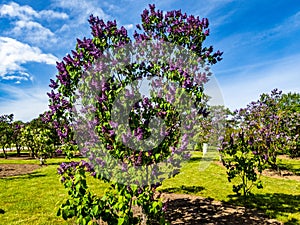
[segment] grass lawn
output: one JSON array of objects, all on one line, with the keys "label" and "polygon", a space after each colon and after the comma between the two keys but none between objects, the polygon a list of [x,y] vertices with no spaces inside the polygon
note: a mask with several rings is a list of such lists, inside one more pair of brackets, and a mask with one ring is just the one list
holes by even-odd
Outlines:
[{"label": "grass lawn", "polygon": [[[0,224],[73,224],[73,221],[66,221],[56,216],[57,209],[67,196],[66,192],[59,180],[56,170],[58,166],[65,159],[50,159],[46,162],[50,165],[42,167],[31,174],[13,177],[4,178],[0,178]],[[234,197],[232,190],[232,184],[227,181],[226,172],[224,168],[217,164],[213,163],[204,171],[199,170],[200,159],[201,153],[195,153],[191,161],[184,165],[180,174],[173,178],[166,180],[159,190],[178,193],[188,193],[238,205],[242,204],[241,199]],[[300,224],[300,182],[293,180],[263,177],[264,190],[253,190],[254,196],[246,203],[248,207],[260,209],[272,217],[289,224]],[[89,177],[90,188],[100,196],[107,186],[101,182]],[[300,160],[294,160],[286,159],[281,161],[281,165],[296,172],[300,170]],[[29,163],[38,164],[38,160],[10,160],[0,159],[0,163]],[[1,209],[5,211],[1,215]]]},{"label": "grass lawn", "polygon": [[296,159],[292,159],[288,158],[288,159],[285,157],[279,157],[278,162],[279,168],[281,169],[285,169],[290,171],[299,176],[300,176],[300,158]]},{"label": "grass lawn", "polygon": [[[66,193],[62,185],[59,185],[58,178],[56,171],[57,165],[50,165],[37,170],[31,174],[20,176],[5,178],[0,179],[0,208],[6,212],[0,216],[0,224],[68,224],[56,216],[56,210],[62,200],[66,197]],[[22,163],[38,163],[36,160],[32,161],[27,160],[25,161],[18,160]],[[5,163],[11,160],[1,160],[1,163]],[[14,160],[8,163],[16,163],[16,160]]]},{"label": "grass lawn", "polygon": [[[175,177],[165,181],[160,189],[163,191],[191,194],[214,199],[220,201],[237,205],[241,205],[245,204],[248,208],[261,209],[272,218],[278,219],[286,224],[300,224],[300,182],[295,180],[281,179],[262,176],[262,180],[264,188],[259,190],[253,189],[253,197],[247,202],[244,204],[242,198],[235,197],[232,188],[232,183],[228,182],[225,168],[213,162],[205,171],[199,171],[200,160],[201,153],[195,153],[192,158],[192,160],[183,167],[182,172]],[[291,171],[297,171],[300,167],[300,160],[294,160],[286,159],[281,161],[281,166],[285,165],[285,168],[291,168]]]},{"label": "grass lawn", "polygon": [[[59,164],[65,160],[63,159],[47,159],[48,166],[44,166],[30,174],[5,178],[0,179],[0,209],[4,210],[5,214],[0,214],[0,224],[6,225],[21,224],[39,225],[44,224],[74,224],[70,221],[67,222],[56,216],[57,209],[67,196],[67,193],[63,186],[59,181],[59,177],[56,171]],[[90,178],[91,188],[100,195],[104,192],[106,185],[99,181]],[[7,160],[1,159],[0,163],[18,163],[25,164],[23,163],[39,164],[39,161],[35,160]]]}]

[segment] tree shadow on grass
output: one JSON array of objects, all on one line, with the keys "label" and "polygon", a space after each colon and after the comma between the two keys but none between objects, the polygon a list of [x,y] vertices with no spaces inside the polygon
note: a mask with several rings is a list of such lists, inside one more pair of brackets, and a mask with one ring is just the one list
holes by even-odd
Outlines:
[{"label": "tree shadow on grass", "polygon": [[288,165],[280,163],[279,162],[278,166],[280,170],[287,170],[298,176],[300,176],[300,168],[296,168],[292,165]]},{"label": "tree shadow on grass", "polygon": [[162,189],[161,191],[167,193],[179,193],[190,194],[194,194],[199,192],[205,189],[204,187],[200,186],[188,186],[182,185],[181,187],[169,188]]},{"label": "tree shadow on grass", "polygon": [[191,157],[189,160],[188,158],[188,162],[194,162],[201,161],[202,157],[197,156],[195,157]]},{"label": "tree shadow on grass", "polygon": [[62,164],[62,162],[50,162],[50,163],[46,161],[45,165],[43,166],[53,165],[57,165],[58,166]]},{"label": "tree shadow on grass", "polygon": [[[255,194],[251,196],[246,200],[242,197],[230,196],[231,198],[227,203],[238,205],[243,205],[248,208],[256,209],[264,211],[266,214],[272,218],[275,218],[279,216],[287,216],[288,213],[295,213],[300,212],[300,195],[295,195],[279,193],[268,193],[264,194]],[[286,224],[292,225],[300,224],[299,220],[295,218],[291,218]]]},{"label": "tree shadow on grass", "polygon": [[39,171],[35,171],[27,174],[20,174],[11,176],[1,177],[0,179],[10,180],[23,179],[30,179],[34,178],[45,177],[46,175],[39,172]]},{"label": "tree shadow on grass", "polygon": [[4,210],[0,208],[0,214],[4,214],[6,212]]},{"label": "tree shadow on grass", "polygon": [[216,202],[211,199],[195,198],[191,198],[179,195],[179,198],[174,198],[168,201],[168,205],[166,213],[166,219],[172,223],[170,224],[178,224],[193,225],[198,224],[235,225],[246,224],[244,225],[275,224],[280,224],[280,222],[274,220],[270,220],[266,215],[260,212],[253,210],[246,209],[242,207],[233,206],[228,204],[221,204],[220,202]]}]

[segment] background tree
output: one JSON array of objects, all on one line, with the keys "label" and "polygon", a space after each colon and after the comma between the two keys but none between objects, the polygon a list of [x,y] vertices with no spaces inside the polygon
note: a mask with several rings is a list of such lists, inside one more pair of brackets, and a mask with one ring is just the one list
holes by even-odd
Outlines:
[{"label": "background tree", "polygon": [[283,123],[283,128],[289,140],[289,144],[284,148],[282,152],[289,155],[292,158],[300,156],[300,101],[300,94],[298,93],[292,93],[290,92],[286,94],[282,94],[278,104],[279,104],[280,111],[282,111]]},{"label": "background tree", "polygon": [[35,123],[36,119],[33,119],[32,121],[25,123],[23,127],[21,129],[22,141],[22,145],[29,151],[30,157],[37,157],[37,147],[36,147],[38,143],[35,142],[35,140],[34,136],[37,135],[38,131],[38,128]]},{"label": "background tree", "polygon": [[51,123],[43,121],[44,114],[40,116],[27,123],[21,128],[22,144],[27,147],[30,152],[30,156],[41,160],[41,164],[46,158],[53,157],[54,152],[60,144],[59,142],[59,138],[56,132]]},{"label": "background tree", "polygon": [[238,193],[242,190],[243,195],[248,195],[252,187],[256,185],[259,189],[262,187],[259,177],[263,170],[269,165],[280,173],[277,163],[277,156],[282,153],[284,149],[297,149],[299,137],[299,133],[296,133],[299,128],[299,113],[295,112],[298,106],[291,107],[291,113],[287,106],[292,100],[287,99],[288,94],[283,96],[281,91],[275,89],[269,94],[262,94],[257,102],[251,102],[247,107],[235,111],[233,115],[233,122],[231,128],[222,139],[222,144],[219,151],[222,155],[223,164],[226,165],[229,182],[239,176],[241,180],[241,184],[233,186],[233,190]]},{"label": "background tree", "polygon": [[211,106],[206,103],[205,102],[206,106],[201,109],[203,111],[202,114],[203,115],[199,123],[199,125],[197,125],[198,129],[198,133],[195,137],[196,142],[198,143],[196,151],[197,150],[202,150],[202,147],[203,143],[208,143],[210,146],[217,147],[219,146],[219,138],[220,136],[224,136],[227,128],[226,126],[230,124],[229,120],[232,114],[228,108],[226,108],[222,105],[215,105]]},{"label": "background tree", "polygon": [[12,144],[13,142],[15,149],[16,147],[17,155],[18,156],[20,156],[20,153],[23,146],[22,145],[22,134],[21,129],[24,125],[25,124],[21,121],[14,121],[12,124],[13,133],[12,138]]},{"label": "background tree", "polygon": [[4,115],[0,116],[0,144],[2,148],[3,153],[5,158],[7,158],[6,149],[11,147],[12,141],[13,132],[12,123],[14,115],[12,114],[8,115]]}]

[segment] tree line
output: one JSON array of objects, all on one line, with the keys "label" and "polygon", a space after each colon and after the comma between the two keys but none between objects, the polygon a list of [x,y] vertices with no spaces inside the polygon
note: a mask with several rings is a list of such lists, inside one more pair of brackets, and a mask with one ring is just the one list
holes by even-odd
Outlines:
[{"label": "tree line", "polygon": [[59,146],[61,145],[60,140],[52,124],[44,120],[44,114],[38,115],[40,116],[34,119],[29,122],[25,122],[18,120],[14,121],[14,114],[7,115],[0,115],[0,146],[2,150],[3,154],[6,159],[8,155],[7,150],[15,149],[17,156],[21,156],[21,151],[25,151],[29,152],[30,157],[37,158],[43,160],[47,158],[52,157],[57,154]]}]

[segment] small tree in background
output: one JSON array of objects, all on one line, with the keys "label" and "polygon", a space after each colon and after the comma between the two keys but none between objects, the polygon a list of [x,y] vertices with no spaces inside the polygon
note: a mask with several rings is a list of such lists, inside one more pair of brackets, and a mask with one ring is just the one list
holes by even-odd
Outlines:
[{"label": "small tree in background", "polygon": [[0,116],[0,143],[5,159],[7,158],[6,149],[11,147],[12,143],[13,130],[12,125],[14,115],[12,114],[8,115],[4,115]]},{"label": "small tree in background", "polygon": [[222,138],[222,143],[220,148],[220,152],[222,156],[223,163],[227,169],[228,179],[230,181],[239,176],[241,183],[233,186],[233,191],[239,194],[241,190],[244,196],[248,195],[254,186],[262,189],[262,184],[259,178],[263,170],[269,165],[273,169],[280,172],[277,163],[277,156],[285,149],[294,149],[298,145],[294,140],[299,137],[293,133],[299,123],[299,116],[292,117],[287,108],[283,107],[281,103],[282,99],[282,92],[275,89],[269,94],[261,94],[259,101],[249,103],[246,108],[235,111],[233,115],[234,126],[231,128],[231,132],[227,132],[225,137]]},{"label": "small tree in background", "polygon": [[296,157],[300,157],[300,102],[300,94],[298,93],[288,93],[286,94],[282,94],[281,98],[280,98],[278,103],[279,105],[280,111],[282,111],[283,121],[283,128],[285,132],[288,139],[289,144],[284,147],[286,148],[282,149],[282,153],[288,154],[292,158]]},{"label": "small tree in background", "polygon": [[22,134],[21,129],[24,125],[25,124],[21,121],[14,121],[12,124],[13,133],[12,138],[12,142],[15,147],[17,152],[17,156],[20,156],[22,147],[23,147],[22,144]]},{"label": "small tree in background", "polygon": [[59,139],[57,134],[51,123],[43,121],[44,114],[40,116],[27,123],[23,125],[20,131],[21,133],[21,144],[27,148],[30,152],[30,156],[36,158],[40,160],[42,165],[46,158],[52,157],[59,144]]}]

